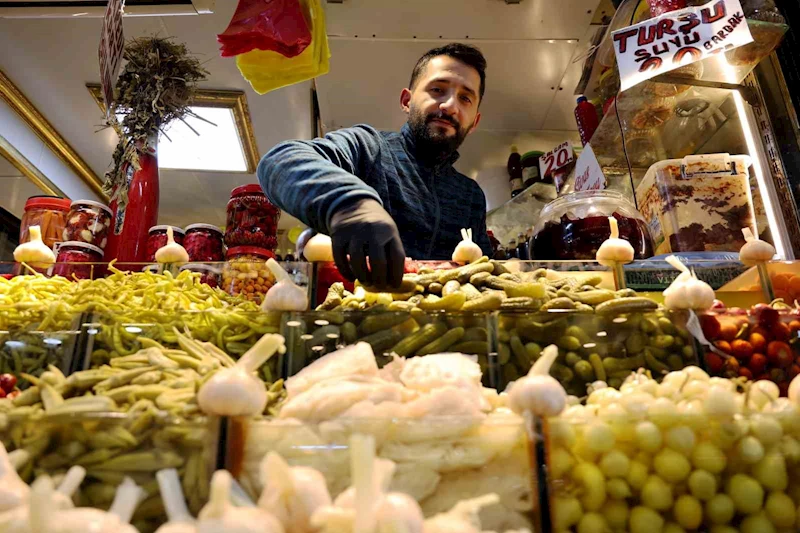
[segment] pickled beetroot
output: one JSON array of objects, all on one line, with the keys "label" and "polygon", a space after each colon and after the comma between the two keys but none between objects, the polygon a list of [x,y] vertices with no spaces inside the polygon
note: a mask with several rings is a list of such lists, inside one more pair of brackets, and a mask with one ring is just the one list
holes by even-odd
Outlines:
[{"label": "pickled beetroot", "polygon": [[280,210],[267,199],[258,184],[241,186],[233,190],[227,208],[227,220],[225,238],[225,243],[228,247],[245,246],[254,246],[274,251],[277,246],[277,228],[280,215]]},{"label": "pickled beetroot", "polygon": [[224,260],[223,241],[223,235],[221,230],[214,226],[207,224],[193,224],[186,227],[186,232],[183,245],[189,255],[191,261],[202,262],[216,262]]},{"label": "pickled beetroot", "polygon": [[74,241],[62,243],[57,258],[57,262],[54,267],[53,273],[60,276],[70,279],[92,279],[101,275],[104,270],[103,266],[97,264],[103,262],[103,252],[99,247],[83,242]]},{"label": "pickled beetroot", "polygon": [[[594,261],[597,251],[602,243],[610,237],[610,227],[606,216],[593,216],[581,219],[571,219],[566,214],[561,217],[560,222],[547,222],[542,230],[533,237],[532,255],[534,260],[579,260]],[[643,259],[653,255],[653,248],[647,227],[643,221],[621,215],[615,212],[613,216],[618,220],[620,237],[630,242],[634,249],[636,259]]]},{"label": "pickled beetroot", "polygon": [[[147,245],[147,261],[151,262],[155,261],[155,253],[168,242],[167,231],[168,226],[164,225],[150,227]],[[183,246],[185,234],[184,230],[173,226],[173,237],[175,242]]]},{"label": "pickled beetroot", "polygon": [[96,246],[102,250],[106,247],[111,218],[111,210],[104,205],[97,202],[86,200],[72,202],[63,233],[63,241],[84,242]]}]

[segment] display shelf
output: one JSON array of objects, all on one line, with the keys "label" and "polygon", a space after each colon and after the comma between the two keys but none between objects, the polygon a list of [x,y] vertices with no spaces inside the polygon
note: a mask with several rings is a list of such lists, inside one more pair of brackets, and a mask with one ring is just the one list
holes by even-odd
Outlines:
[{"label": "display shelf", "polygon": [[[778,47],[789,28],[788,25],[762,21],[748,18],[747,22],[754,40],[749,44],[705,59],[693,64],[692,69],[699,69],[700,75],[693,75],[685,83],[699,83],[711,85],[717,84],[734,85],[742,83],[758,64]],[[586,86],[584,93],[590,99],[601,98],[607,94],[600,84],[600,74],[608,68],[616,70],[616,61],[610,42],[610,35],[613,30],[609,31],[600,46],[601,51],[592,68],[592,73]],[[668,73],[648,83],[658,83],[659,79],[671,84],[679,83],[686,78],[679,69]]]}]

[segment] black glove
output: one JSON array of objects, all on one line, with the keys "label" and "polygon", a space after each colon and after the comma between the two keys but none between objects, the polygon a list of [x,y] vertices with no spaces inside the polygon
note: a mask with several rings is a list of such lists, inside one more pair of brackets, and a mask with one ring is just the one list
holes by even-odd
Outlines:
[{"label": "black glove", "polygon": [[[373,199],[360,199],[341,208],[332,215],[330,223],[330,234],[332,241],[334,260],[341,274],[347,279],[353,281],[357,278],[362,284],[382,289],[398,288],[402,282],[404,268],[405,254],[396,224],[380,203]],[[367,262],[369,256],[369,268]]]}]

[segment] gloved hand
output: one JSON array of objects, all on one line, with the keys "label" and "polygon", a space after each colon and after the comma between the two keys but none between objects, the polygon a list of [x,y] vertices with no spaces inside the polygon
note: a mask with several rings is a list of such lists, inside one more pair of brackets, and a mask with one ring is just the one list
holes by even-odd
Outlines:
[{"label": "gloved hand", "polygon": [[[353,281],[357,278],[362,284],[384,289],[398,288],[401,284],[404,270],[405,254],[396,224],[380,203],[373,199],[361,199],[346,205],[335,212],[331,218],[330,229],[335,263],[341,274],[347,279]],[[366,261],[369,256],[369,267]]]}]

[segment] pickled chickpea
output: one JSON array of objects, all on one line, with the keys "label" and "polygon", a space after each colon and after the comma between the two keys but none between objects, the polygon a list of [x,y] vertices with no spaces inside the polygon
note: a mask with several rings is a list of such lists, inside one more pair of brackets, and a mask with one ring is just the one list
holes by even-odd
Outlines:
[{"label": "pickled chickpea", "polygon": [[222,288],[232,295],[239,295],[246,299],[259,304],[263,301],[264,295],[275,282],[274,278],[266,266],[266,259],[274,257],[271,251],[255,247],[244,246],[231,248],[227,252],[228,262],[223,271],[222,278]]}]

